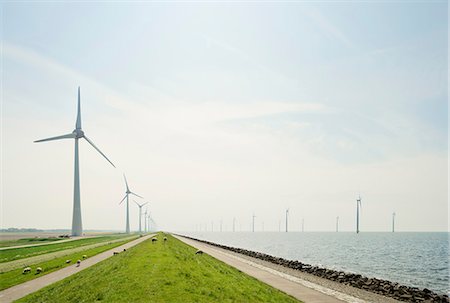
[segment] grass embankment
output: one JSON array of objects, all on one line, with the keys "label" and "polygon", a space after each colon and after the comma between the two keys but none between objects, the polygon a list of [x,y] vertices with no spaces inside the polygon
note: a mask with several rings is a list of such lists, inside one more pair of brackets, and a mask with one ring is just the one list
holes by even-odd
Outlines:
[{"label": "grass embankment", "polygon": [[240,302],[298,302],[297,300],[247,275],[232,267],[205,254],[196,256],[195,249],[170,236],[166,244],[162,240],[162,235],[158,234],[158,243],[153,243],[149,240],[78,273],[19,300],[16,302],[92,302],[96,301],[113,302]]},{"label": "grass embankment", "polygon": [[[32,268],[32,272],[27,274],[22,273],[23,269],[22,267],[17,269],[2,273],[0,273],[0,290],[2,290],[25,282],[39,277],[52,272],[74,264],[78,260],[83,260],[82,256],[85,255],[89,258],[103,252],[133,240],[138,237],[130,238],[126,240],[109,244],[107,243],[104,245],[72,254],[50,260],[45,262],[41,262],[34,264],[29,264]],[[43,272],[39,274],[36,273],[36,267],[42,267]],[[65,263],[66,260],[71,260],[71,263]]]},{"label": "grass embankment", "polygon": [[0,263],[9,262],[15,260],[26,258],[42,254],[68,249],[100,242],[104,242],[116,239],[123,237],[130,236],[128,235],[112,235],[110,236],[105,236],[89,238],[54,244],[36,246],[32,247],[14,248],[9,249],[0,251]]},{"label": "grass embankment", "polygon": [[57,238],[54,237],[50,238],[25,238],[13,240],[8,240],[0,241],[0,248],[17,246],[33,244],[47,243],[51,243],[57,241],[63,240],[65,238]]}]

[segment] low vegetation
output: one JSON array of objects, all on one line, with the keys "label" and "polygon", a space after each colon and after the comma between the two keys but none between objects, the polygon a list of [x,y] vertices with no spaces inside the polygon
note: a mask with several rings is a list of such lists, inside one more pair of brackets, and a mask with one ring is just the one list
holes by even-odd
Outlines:
[{"label": "low vegetation", "polygon": [[96,243],[109,241],[123,237],[130,236],[128,235],[112,235],[110,236],[105,236],[88,238],[65,242],[39,246],[18,248],[13,248],[5,250],[0,250],[0,263],[9,262],[15,260],[26,258],[34,256],[48,253],[77,247]]},{"label": "low vegetation", "polygon": [[[130,249],[78,273],[19,300],[16,302],[92,302],[96,301],[113,302],[299,302],[293,298],[205,254],[197,254],[195,249],[168,235],[159,234],[159,241],[152,242],[148,240]],[[167,241],[163,241],[164,236],[168,237]]]},{"label": "low vegetation", "polygon": [[[57,258],[44,262],[26,265],[31,267],[31,272],[23,274],[23,267],[3,273],[0,273],[0,290],[2,290],[27,281],[37,278],[41,276],[74,264],[78,260],[85,260],[84,255],[88,258],[96,255],[100,253],[121,245],[132,240],[129,237],[127,240],[111,243],[112,244],[105,243],[105,245],[82,251],[69,255]],[[37,274],[37,268],[41,268],[41,272]],[[66,263],[66,260],[71,260],[71,263]]]},{"label": "low vegetation", "polygon": [[50,237],[38,238],[40,237],[37,237],[33,238],[25,238],[12,240],[8,240],[0,241],[0,248],[17,246],[33,244],[52,242],[63,240],[63,238]]}]

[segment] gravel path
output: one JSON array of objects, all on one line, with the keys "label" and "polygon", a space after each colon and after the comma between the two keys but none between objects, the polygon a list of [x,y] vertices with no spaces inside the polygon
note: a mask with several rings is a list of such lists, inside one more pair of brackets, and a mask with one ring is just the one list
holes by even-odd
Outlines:
[{"label": "gravel path", "polygon": [[0,273],[10,271],[19,268],[33,265],[34,264],[47,261],[56,258],[67,255],[101,246],[110,243],[114,243],[130,239],[137,236],[123,238],[91,244],[73,248],[35,256],[27,258],[12,261],[3,263],[0,263]]},{"label": "gravel path", "polygon": [[123,249],[128,249],[154,236],[153,234],[142,237],[130,242],[92,257],[82,262],[78,268],[75,264],[33,280],[17,285],[2,291],[0,291],[0,302],[5,303],[12,302],[21,298],[42,288],[65,278],[91,266],[112,256],[114,251],[123,251]]}]

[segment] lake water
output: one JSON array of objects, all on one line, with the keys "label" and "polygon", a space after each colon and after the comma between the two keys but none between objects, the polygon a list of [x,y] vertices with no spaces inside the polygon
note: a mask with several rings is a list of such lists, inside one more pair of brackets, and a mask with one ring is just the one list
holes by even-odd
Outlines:
[{"label": "lake water", "polygon": [[376,233],[321,232],[254,232],[193,232],[189,233],[185,232],[181,234],[221,244],[261,252],[275,256],[333,269],[356,273],[370,277],[374,277],[421,288],[427,288],[439,293],[449,293],[449,233],[422,233],[404,232],[388,233],[384,232]]}]

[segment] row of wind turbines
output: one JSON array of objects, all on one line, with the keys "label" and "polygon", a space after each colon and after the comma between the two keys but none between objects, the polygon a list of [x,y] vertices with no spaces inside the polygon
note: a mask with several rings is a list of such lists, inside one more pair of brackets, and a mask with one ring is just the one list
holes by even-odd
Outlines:
[{"label": "row of wind turbines", "polygon": [[[78,92],[77,115],[75,128],[71,133],[34,141],[34,143],[67,139],[75,139],[74,168],[74,185],[73,206],[72,227],[71,236],[81,236],[83,233],[81,209],[80,192],[79,154],[79,139],[84,139],[95,149],[115,168],[115,165],[108,158],[86,135],[82,129],[80,97],[80,87],[78,87]],[[143,199],[143,197],[133,192],[129,189],[128,182],[124,173],[124,177],[126,188],[125,197],[120,201],[119,205],[126,199],[126,225],[125,229],[126,233],[130,233],[129,206],[129,196],[132,195]],[[145,231],[151,230],[151,223],[154,223],[151,214],[147,215],[147,208],[145,214]],[[139,208],[139,233],[142,232],[141,222],[142,214],[142,207],[149,203],[147,202],[140,204],[134,201]]]},{"label": "row of wind turbines", "polygon": [[[356,234],[360,233],[360,223],[362,200],[360,194],[356,200]],[[289,232],[289,216],[290,210],[289,208],[285,210],[285,232]],[[252,212],[252,218],[251,231],[255,233],[255,220],[257,216]],[[395,232],[395,220],[396,214],[394,211],[392,214],[392,232]],[[232,223],[232,231],[235,232],[236,230],[236,219],[234,216]],[[339,215],[336,218],[336,227],[335,231],[339,233]],[[305,221],[302,217],[301,226],[301,230],[303,233],[305,229]],[[278,231],[281,232],[281,226],[282,220],[279,220],[278,225]],[[201,230],[201,225],[196,225],[195,228],[196,232]],[[219,231],[222,232],[222,227],[223,223],[220,219],[220,225]],[[211,222],[211,231],[214,231],[214,222]],[[204,231],[208,231],[207,224],[205,224]],[[264,222],[262,222],[262,231],[264,231]],[[240,229],[242,230],[242,225]]]}]

